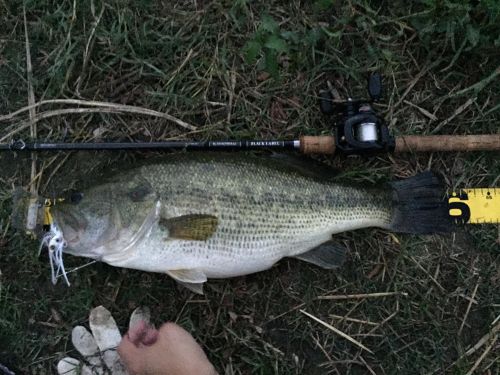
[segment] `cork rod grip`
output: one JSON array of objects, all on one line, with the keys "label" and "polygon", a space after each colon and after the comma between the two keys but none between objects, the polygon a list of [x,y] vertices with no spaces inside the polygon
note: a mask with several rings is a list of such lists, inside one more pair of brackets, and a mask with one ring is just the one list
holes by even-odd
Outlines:
[{"label": "cork rod grip", "polygon": [[500,134],[489,134],[487,135],[442,135],[420,136],[402,136],[396,138],[395,153],[414,152],[436,152],[459,151],[500,151]]},{"label": "cork rod grip", "polygon": [[[486,135],[439,135],[421,136],[413,135],[396,137],[394,153],[417,152],[427,152],[474,151],[500,151],[500,134],[490,134]],[[335,151],[335,138],[332,136],[300,136],[300,151],[305,154],[325,154],[332,155]]]},{"label": "cork rod grip", "polygon": [[335,150],[335,138],[332,136],[300,136],[300,149],[301,153],[306,154],[334,154]]}]

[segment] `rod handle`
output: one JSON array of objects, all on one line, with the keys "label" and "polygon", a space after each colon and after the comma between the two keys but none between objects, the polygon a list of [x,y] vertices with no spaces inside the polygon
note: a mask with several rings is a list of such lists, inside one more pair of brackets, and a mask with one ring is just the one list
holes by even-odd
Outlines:
[{"label": "rod handle", "polygon": [[490,134],[486,135],[437,135],[421,136],[413,135],[396,137],[395,153],[414,152],[424,152],[467,151],[493,151],[500,150],[500,134]]},{"label": "rod handle", "polygon": [[301,153],[306,154],[334,154],[335,150],[335,138],[332,136],[300,136],[300,149]]}]

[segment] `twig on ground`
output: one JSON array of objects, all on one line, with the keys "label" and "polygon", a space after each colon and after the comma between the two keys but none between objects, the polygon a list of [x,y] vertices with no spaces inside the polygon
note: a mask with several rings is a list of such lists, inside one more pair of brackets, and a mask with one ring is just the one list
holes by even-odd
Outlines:
[{"label": "twig on ground", "polygon": [[408,293],[404,292],[381,292],[379,293],[362,294],[340,295],[332,295],[318,296],[317,299],[320,300],[339,300],[356,299],[373,298],[377,298],[391,296],[404,296],[404,297],[408,296]]},{"label": "twig on ground", "polygon": [[466,110],[471,104],[475,102],[476,98],[469,98],[465,103],[456,109],[452,115],[443,121],[438,124],[430,133],[430,134],[434,134],[436,133],[449,123],[456,117]]},{"label": "twig on ground", "polygon": [[409,105],[415,108],[425,116],[431,120],[432,121],[436,121],[438,118],[436,116],[425,109],[407,100],[403,100],[404,103]]},{"label": "twig on ground", "polygon": [[[469,356],[476,352],[478,350],[487,342],[499,332],[500,332],[500,323],[498,323],[486,334],[472,347],[463,355],[465,356]],[[459,358],[461,359],[463,356]]]},{"label": "twig on ground", "polygon": [[445,291],[444,287],[426,270],[425,269],[419,262],[412,257],[410,255],[408,258],[420,269],[425,273],[440,290],[440,291],[444,293]]},{"label": "twig on ground", "polygon": [[236,85],[236,74],[234,70],[232,69],[230,73],[230,86],[228,90],[229,98],[227,106],[227,119],[228,125],[231,121],[231,118],[233,107],[234,92]]},{"label": "twig on ground", "polygon": [[397,310],[391,314],[376,326],[369,331],[368,334],[371,334],[381,327],[393,318],[399,313],[399,308],[397,308]]},{"label": "twig on ground", "polygon": [[491,350],[495,344],[498,338],[498,335],[495,335],[495,336],[491,342],[481,355],[474,364],[472,368],[466,373],[466,375],[470,375],[474,373],[484,359]]},{"label": "twig on ground", "polygon": [[472,301],[474,301],[481,279],[482,278],[479,278],[474,289],[472,294],[464,316],[460,327],[458,333],[458,335],[460,335],[462,331],[465,324],[466,320],[468,316],[472,305]]},{"label": "twig on ground", "polygon": [[362,356],[360,355],[359,357],[362,362],[370,373],[370,374],[375,375],[376,375],[375,371],[371,368]]},{"label": "twig on ground", "polygon": [[[22,108],[6,115],[0,116],[0,122],[3,121],[9,120],[22,113],[43,105],[52,104],[66,104],[88,106],[101,108],[105,108],[119,112],[133,113],[163,118],[173,122],[182,127],[191,130],[195,130],[196,127],[181,120],[169,114],[141,107],[121,104],[97,101],[91,101],[76,99],[54,99],[50,100],[44,100]],[[47,111],[50,112],[57,112],[55,111]],[[74,110],[71,107],[70,110]]]},{"label": "twig on ground", "polygon": [[469,93],[469,91],[473,91],[474,93],[472,94],[476,95],[486,87],[490,82],[494,81],[497,76],[500,75],[500,66],[498,66],[489,76],[474,84],[466,88],[459,91],[452,95],[450,96],[453,97],[460,96],[464,94]]},{"label": "twig on ground", "polygon": [[329,314],[329,315],[331,318],[343,320],[358,323],[365,324],[375,326],[376,326],[379,324],[369,321],[352,318],[346,316],[342,316],[333,314]]},{"label": "twig on ground", "polygon": [[331,356],[329,354],[325,349],[320,343],[318,338],[314,337],[314,336],[311,332],[311,338],[313,339],[316,344],[320,349],[328,360],[329,361],[331,362],[332,360]]},{"label": "twig on ground", "polygon": [[97,28],[103,15],[105,8],[104,4],[103,4],[99,15],[95,21],[86,44],[84,54],[84,58],[80,74],[76,81],[76,86],[75,90],[77,95],[80,96],[80,90],[87,68],[89,59],[94,42],[94,36]]},{"label": "twig on ground", "polygon": [[[56,116],[68,114],[74,114],[97,113],[119,113],[121,112],[113,109],[103,108],[72,108],[70,109],[64,109],[48,111],[42,112],[37,114],[33,121],[36,122],[40,121],[40,120]],[[7,133],[4,137],[0,138],[0,143],[7,140],[16,134],[31,126],[32,121],[25,121],[20,123],[19,123],[12,126],[14,129]]]},{"label": "twig on ground", "polygon": [[178,74],[189,61],[191,58],[193,54],[193,49],[190,49],[187,54],[183,61],[172,74],[171,78],[168,81],[165,85],[165,87],[168,87],[172,82]]},{"label": "twig on ground", "polygon": [[428,65],[417,74],[414,78],[408,85],[406,89],[400,98],[394,105],[391,109],[392,113],[401,104],[409,93],[420,79],[429,71],[434,67],[440,63],[441,61],[440,59],[436,59],[434,62]]},{"label": "twig on ground", "polygon": [[[118,113],[127,112],[140,113],[130,109],[123,111],[123,109],[117,109],[113,107],[108,108],[76,108],[62,109],[42,112],[37,115],[33,120],[37,122],[43,119],[49,118],[51,117],[69,114],[97,113]],[[21,122],[20,124],[16,124],[15,129],[11,131],[6,135],[4,137],[0,138],[0,142],[6,140],[30,126],[30,122]],[[157,113],[153,113],[141,112],[144,114],[154,116],[171,120],[171,116],[160,112],[152,111]],[[183,126],[190,130],[196,130],[197,128],[193,126],[183,122],[181,122],[185,124]]]},{"label": "twig on ground", "polygon": [[[26,68],[28,89],[28,105],[32,107],[35,102],[35,99],[33,87],[33,79],[31,55],[25,6],[23,6],[24,29],[25,33],[26,64]],[[36,153],[31,152],[31,168],[29,190],[32,199],[38,195],[36,180],[40,181],[40,176],[37,175],[37,158]],[[31,200],[28,209],[26,221],[26,229],[33,230],[36,223],[36,213],[37,215],[36,201]],[[35,139],[37,135],[37,130],[35,118],[36,118],[36,112],[34,107],[29,110],[29,121],[27,125],[30,127],[30,135],[32,139]]]},{"label": "twig on ground", "polygon": [[305,315],[307,316],[331,330],[340,336],[346,339],[360,348],[374,355],[373,351],[372,351],[362,344],[348,335],[327,323],[323,321],[311,314],[301,309],[299,311]]},{"label": "twig on ground", "polygon": [[[491,341],[491,340],[496,341],[498,337],[500,330],[500,322],[491,328],[489,332],[482,336],[480,340],[472,347],[459,357],[446,368],[446,370],[451,368],[464,358],[472,355],[487,343]],[[429,375],[434,374],[443,368],[439,367],[427,374]],[[486,354],[483,353],[484,357],[488,354],[485,349]],[[482,360],[485,358],[481,359]]]},{"label": "twig on ground", "polygon": [[495,325],[500,319],[500,315],[498,315],[491,324],[491,325]]}]

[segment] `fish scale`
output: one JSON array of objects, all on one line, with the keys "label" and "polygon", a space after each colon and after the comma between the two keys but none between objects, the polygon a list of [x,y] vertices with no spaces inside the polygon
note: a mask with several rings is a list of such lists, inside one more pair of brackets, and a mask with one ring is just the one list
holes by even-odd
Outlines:
[{"label": "fish scale", "polygon": [[[292,256],[329,268],[340,265],[339,249],[322,245],[335,233],[372,226],[412,233],[425,233],[447,229],[442,222],[441,191],[436,178],[429,173],[382,188],[346,186],[319,177],[296,165],[292,166],[281,161],[248,157],[186,154],[169,158],[159,163],[146,165],[111,177],[103,184],[97,184],[83,193],[83,198],[77,205],[56,205],[53,215],[65,234],[69,233],[67,253],[99,259],[112,265],[154,272],[164,272],[189,286],[205,282],[207,277],[233,277],[267,269],[282,258]],[[87,227],[74,227],[80,223],[87,223]],[[98,204],[108,199],[110,204]]]},{"label": "fish scale", "polygon": [[[168,234],[158,225],[154,228],[150,237],[138,250],[139,256],[119,266],[126,266],[141,261],[141,269],[159,272],[167,269],[155,261],[149,262],[150,249],[163,247],[162,256],[179,257],[171,267],[181,268],[202,267],[208,277],[227,277],[243,273],[241,264],[227,268],[228,263],[237,259],[246,262],[243,272],[249,273],[268,268],[280,258],[304,252],[322,243],[336,232],[335,227],[339,226],[338,231],[354,229],[370,221],[379,225],[389,225],[392,211],[388,202],[349,187],[342,187],[276,171],[271,169],[244,162],[236,164],[221,163],[213,166],[207,174],[204,162],[195,162],[186,166],[182,164],[165,164],[141,169],[142,176],[151,183],[163,206],[167,207],[167,215],[178,216],[199,213],[218,216],[219,222],[217,231],[208,242],[166,240]],[[167,176],[181,175],[185,176],[169,184]],[[388,194],[382,194],[388,199]]]}]

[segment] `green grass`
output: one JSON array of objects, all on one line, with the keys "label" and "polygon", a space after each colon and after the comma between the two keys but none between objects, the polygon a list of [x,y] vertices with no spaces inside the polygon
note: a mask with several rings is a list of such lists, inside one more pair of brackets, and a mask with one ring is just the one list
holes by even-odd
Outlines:
[{"label": "green grass", "polygon": [[[35,99],[78,98],[134,105],[169,113],[199,128],[193,134],[169,121],[137,115],[99,113],[50,117],[38,123],[38,139],[81,141],[95,138],[98,132],[108,139],[163,140],[178,137],[197,139],[243,138],[292,138],[298,135],[330,134],[333,123],[318,111],[317,96],[328,80],[338,83],[342,95],[365,96],[365,76],[372,70],[384,74],[385,98],[379,108],[396,134],[453,134],[498,133],[500,80],[486,80],[498,67],[499,6],[494,0],[474,6],[469,2],[295,1],[176,1],[167,5],[152,1],[98,1],[90,2],[26,1]],[[178,288],[167,276],[115,268],[97,263],[71,275],[72,287],[50,285],[47,255],[37,256],[38,242],[27,239],[10,226],[11,203],[9,197],[12,185],[28,186],[31,161],[27,156],[0,154],[0,361],[22,373],[53,374],[58,358],[75,353],[69,338],[72,326],[86,322],[91,308],[101,304],[109,308],[123,329],[134,306],[150,305],[156,323],[173,319],[191,331],[201,343],[220,372],[232,374],[390,374],[467,373],[487,346],[457,362],[458,358],[484,335],[500,312],[499,235],[498,226],[461,227],[454,236],[392,236],[383,231],[367,229],[339,236],[350,248],[348,263],[338,272],[328,272],[294,260],[283,260],[267,272],[237,278],[209,281],[204,298]],[[372,159],[318,158],[341,170],[340,180],[379,183],[392,178],[412,175],[431,166],[451,186],[499,186],[500,166],[497,153],[450,154],[382,156]],[[28,94],[22,1],[0,2],[0,116],[27,105]],[[39,167],[45,162],[40,186],[42,194],[58,194],[78,181],[87,180],[91,170],[102,171],[119,163],[159,156],[142,154],[76,154],[39,155]],[[305,310],[355,338],[375,352],[371,356],[303,315],[298,309]],[[400,291],[409,295],[339,301],[317,300],[318,296],[329,294],[360,294],[386,291]],[[477,373],[494,374],[499,372],[498,342],[480,364]],[[26,119],[26,114],[0,124],[0,139]],[[462,332],[458,333],[473,290],[480,283]],[[332,318],[331,314],[383,324],[377,326]],[[67,268],[82,265],[86,260],[67,256]],[[445,121],[471,98],[475,100],[451,121]],[[417,106],[433,114],[437,119],[426,117]],[[29,129],[15,135],[29,139]],[[38,112],[60,107],[42,107]]]}]

